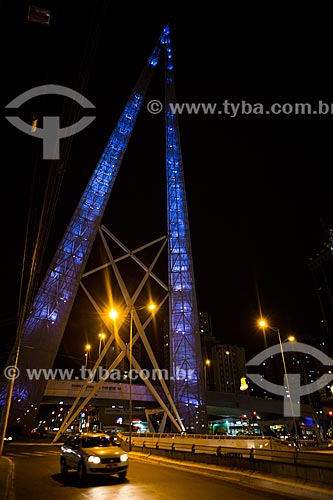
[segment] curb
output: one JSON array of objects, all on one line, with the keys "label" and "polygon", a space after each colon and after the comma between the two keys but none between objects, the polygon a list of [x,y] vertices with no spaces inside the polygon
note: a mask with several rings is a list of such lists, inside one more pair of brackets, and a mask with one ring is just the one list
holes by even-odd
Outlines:
[{"label": "curb", "polygon": [[15,467],[14,463],[10,458],[5,456],[0,456],[0,460],[3,460],[8,461],[8,466],[5,481],[4,489],[0,494],[0,499],[7,500],[14,500],[15,495],[14,494],[14,473]]},{"label": "curb", "polygon": [[205,464],[194,464],[186,462],[169,459],[150,454],[146,454],[130,451],[129,456],[135,459],[153,463],[160,463],[167,466],[179,469],[180,466],[191,471],[218,478],[258,490],[282,495],[287,494],[297,499],[322,500],[332,500],[333,496],[333,488],[331,489],[311,484],[305,481],[289,480],[284,477],[270,475],[266,476],[261,473],[253,471],[246,472],[230,468],[223,468],[219,466],[208,466]]}]

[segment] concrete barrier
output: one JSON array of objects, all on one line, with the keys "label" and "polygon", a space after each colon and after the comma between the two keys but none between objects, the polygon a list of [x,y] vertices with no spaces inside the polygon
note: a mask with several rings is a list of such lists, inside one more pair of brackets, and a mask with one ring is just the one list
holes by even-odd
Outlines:
[{"label": "concrete barrier", "polygon": [[[272,445],[269,439],[250,439],[246,446],[241,447],[245,439],[210,439],[206,437],[172,435],[147,434],[133,438],[132,445],[137,451],[150,450],[153,454],[191,462],[213,464],[218,466],[235,467],[252,471],[259,471],[266,474],[279,475],[295,479],[318,482],[328,485],[332,485],[333,454],[329,454],[318,450],[314,452],[297,450],[295,447],[291,448],[285,446],[279,447]],[[251,449],[248,445],[255,442],[256,446]]]}]

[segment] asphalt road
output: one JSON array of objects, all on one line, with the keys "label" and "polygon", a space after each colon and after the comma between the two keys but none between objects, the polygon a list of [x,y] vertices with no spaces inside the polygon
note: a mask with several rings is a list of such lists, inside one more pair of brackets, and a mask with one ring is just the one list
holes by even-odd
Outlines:
[{"label": "asphalt road", "polygon": [[84,486],[80,485],[75,471],[70,472],[67,479],[62,478],[59,471],[59,446],[35,444],[12,444],[6,446],[5,455],[13,459],[15,466],[15,500],[78,500],[119,500],[198,500],[198,498],[206,498],[210,500],[234,500],[239,497],[243,500],[259,500],[285,499],[289,497],[263,493],[227,483],[219,478],[209,477],[196,473],[187,471],[185,467],[180,469],[157,464],[148,463],[134,458],[130,460],[128,475],[126,481],[120,481],[116,476],[108,478],[103,477],[92,480]]}]

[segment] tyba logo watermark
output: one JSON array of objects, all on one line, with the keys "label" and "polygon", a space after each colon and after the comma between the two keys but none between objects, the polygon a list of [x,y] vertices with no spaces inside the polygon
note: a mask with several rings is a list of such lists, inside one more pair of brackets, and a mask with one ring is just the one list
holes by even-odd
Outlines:
[{"label": "tyba logo watermark", "polygon": [[[315,381],[305,385],[301,386],[301,373],[286,373],[284,375],[284,384],[281,386],[264,379],[262,375],[249,373],[246,376],[257,385],[266,391],[283,397],[284,405],[284,416],[289,417],[300,417],[300,400],[301,396],[308,395],[319,390],[333,380],[333,373],[324,374]],[[329,367],[333,366],[333,360],[321,351],[307,344],[296,342],[283,344],[283,352],[298,352],[312,356],[321,362],[323,366]],[[281,346],[277,344],[261,352],[252,358],[245,366],[257,367],[267,359],[277,354],[281,353]]]},{"label": "tyba logo watermark", "polygon": [[[28,135],[32,135],[43,140],[43,159],[51,160],[60,159],[59,149],[60,149],[59,143],[60,139],[71,136],[81,131],[91,124],[96,117],[94,116],[85,116],[75,123],[64,128],[60,128],[60,120],[59,116],[43,116],[43,128],[33,127],[29,124],[25,122],[18,116],[6,116],[6,119],[17,128]],[[53,94],[59,95],[70,98],[75,101],[83,107],[91,109],[95,107],[89,100],[79,93],[69,88],[63,86],[50,84],[35,87],[21,94],[11,101],[5,108],[8,109],[17,109],[23,104],[33,98],[44,95]]]}]

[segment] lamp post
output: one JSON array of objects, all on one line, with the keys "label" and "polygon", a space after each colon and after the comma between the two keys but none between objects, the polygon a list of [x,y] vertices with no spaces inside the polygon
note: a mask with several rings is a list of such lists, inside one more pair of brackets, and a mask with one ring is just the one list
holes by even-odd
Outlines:
[{"label": "lamp post", "polygon": [[130,313],[130,329],[129,352],[129,374],[130,382],[129,380],[130,385],[129,390],[129,451],[131,451],[132,447],[132,422],[133,418],[132,395],[132,355],[133,333],[133,306],[131,306]]},{"label": "lamp post", "polygon": [[87,369],[88,364],[88,360],[89,352],[91,348],[91,345],[90,344],[86,344],[85,347],[85,369]]},{"label": "lamp post", "polygon": [[[99,339],[98,358],[99,359],[101,354],[102,346],[102,342],[104,347],[104,343],[106,336],[106,334],[102,332],[98,334]],[[101,373],[100,368],[101,367],[101,365],[103,370],[103,366],[99,360],[99,364],[98,371],[96,378],[96,382],[100,380]]]},{"label": "lamp post", "polygon": [[[264,325],[260,325],[262,326],[264,341],[265,349],[269,348],[268,347],[266,333],[266,326],[267,328],[266,322]],[[263,323],[263,320],[262,321]]]},{"label": "lamp post", "polygon": [[210,366],[211,362],[211,360],[207,358],[205,361],[204,366],[204,382],[205,388],[207,391],[207,370]]},{"label": "lamp post", "polygon": [[12,353],[11,354],[12,365],[11,367],[14,371],[13,375],[9,378],[7,386],[6,395],[5,401],[2,410],[0,422],[0,457],[3,453],[4,444],[11,406],[12,399],[14,388],[15,379],[18,374],[18,367],[19,355],[21,350],[22,334],[22,324],[21,322],[19,327]]},{"label": "lamp post", "polygon": [[[286,366],[285,359],[282,342],[279,328],[274,326],[269,325],[264,319],[260,319],[258,322],[259,326],[264,329],[267,328],[276,332],[277,331],[280,348],[283,365],[284,374],[288,392],[289,394],[291,410],[296,440],[298,440],[298,436],[296,423],[293,404],[291,390],[290,392],[290,388]],[[295,341],[295,337],[293,336],[289,336],[287,340],[291,342]]]},{"label": "lamp post", "polygon": [[104,341],[106,337],[106,334],[102,332],[98,334],[99,340],[99,346],[98,357],[100,357],[102,344]]},{"label": "lamp post", "polygon": [[129,350],[129,380],[130,378],[129,385],[129,452],[132,448],[132,427],[133,413],[132,390],[132,360],[133,338],[133,313],[134,309],[137,310],[147,309],[153,312],[157,305],[151,303],[147,306],[139,307],[137,308],[133,305],[131,305],[130,310],[130,327]]}]

